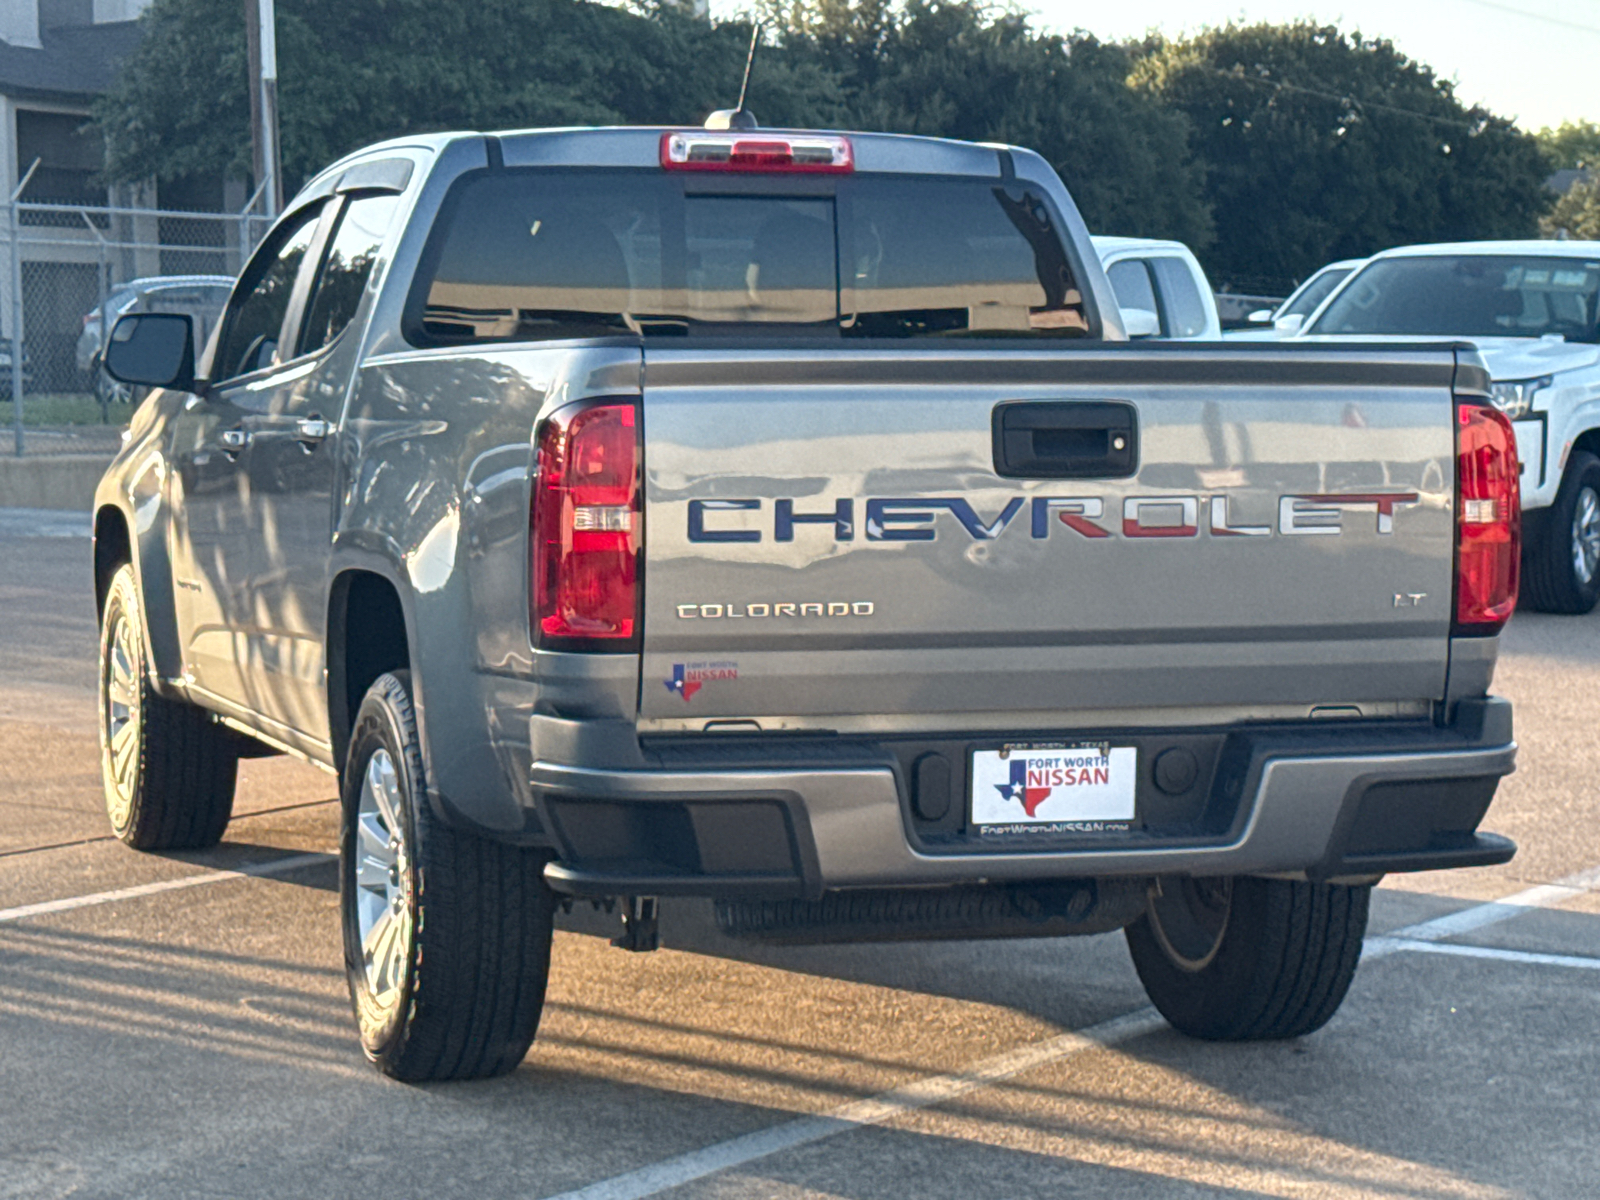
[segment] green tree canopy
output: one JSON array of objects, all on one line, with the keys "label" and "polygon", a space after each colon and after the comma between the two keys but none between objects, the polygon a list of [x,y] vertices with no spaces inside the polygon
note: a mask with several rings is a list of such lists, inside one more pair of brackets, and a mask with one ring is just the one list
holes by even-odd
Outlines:
[{"label": "green tree canopy", "polygon": [[1600,124],[1586,122],[1564,122],[1558,128],[1541,130],[1536,136],[1552,170],[1584,168],[1600,168]]},{"label": "green tree canopy", "polygon": [[[281,137],[285,176],[292,183],[351,149],[389,136],[450,128],[494,129],[566,124],[695,122],[736,99],[751,26],[696,20],[671,0],[652,0],[631,11],[578,0],[475,0],[470,4],[439,4],[429,0],[278,0]],[[808,0],[785,11],[776,45],[763,50],[751,88],[750,106],[767,124],[878,129],[1021,143],[1037,149],[1062,171],[1092,227],[1179,237],[1204,247],[1211,232],[1183,117],[1126,88],[1127,54],[1083,36],[1068,39],[1035,34],[1022,19],[993,15],[976,0],[917,0],[894,10],[881,0]],[[249,174],[248,105],[244,38],[238,0],[155,0],[143,18],[147,33],[114,92],[98,107],[113,178],[169,180],[223,172],[239,179]]]},{"label": "green tree canopy", "polygon": [[1550,211],[1540,222],[1542,231],[1549,237],[1565,236],[1569,238],[1585,240],[1600,240],[1600,171],[1586,179],[1576,182],[1557,199]]},{"label": "green tree canopy", "polygon": [[1392,44],[1306,21],[1290,25],[1228,25],[1180,42],[1150,41],[1135,72],[1136,84],[1191,118],[1195,150],[1208,167],[1207,189],[1218,238],[1208,264],[1219,277],[1302,278],[1329,260],[1367,255],[1392,245],[1437,240],[1534,236],[1545,199],[1541,190],[1543,163],[1537,143],[1506,120],[1456,100],[1451,85],[1397,51]]}]

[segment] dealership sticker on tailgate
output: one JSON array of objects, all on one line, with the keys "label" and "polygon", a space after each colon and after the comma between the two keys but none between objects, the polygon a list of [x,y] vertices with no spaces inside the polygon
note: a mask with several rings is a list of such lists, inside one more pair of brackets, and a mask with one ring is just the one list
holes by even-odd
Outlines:
[{"label": "dealership sticker on tailgate", "polygon": [[1104,744],[1050,745],[1031,744],[972,752],[970,779],[972,823],[984,834],[1055,832],[1112,832],[1128,829],[1135,815],[1137,752],[1134,747],[1112,747]]}]

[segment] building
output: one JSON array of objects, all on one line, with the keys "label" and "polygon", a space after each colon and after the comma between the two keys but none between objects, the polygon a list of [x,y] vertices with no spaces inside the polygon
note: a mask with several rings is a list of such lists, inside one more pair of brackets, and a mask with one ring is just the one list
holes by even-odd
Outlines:
[{"label": "building", "polygon": [[[78,391],[87,384],[73,353],[86,316],[118,282],[153,275],[237,271],[241,238],[238,221],[174,213],[236,213],[246,204],[245,184],[214,179],[109,186],[103,181],[104,150],[90,113],[97,98],[110,89],[121,66],[137,47],[141,31],[137,19],[151,0],[0,0],[0,203],[7,202],[26,176],[14,229],[8,212],[0,239],[0,334],[9,338],[20,322],[31,366],[31,391]],[[20,262],[21,321],[14,319],[13,245]],[[62,206],[48,211],[25,207],[31,204]]]}]

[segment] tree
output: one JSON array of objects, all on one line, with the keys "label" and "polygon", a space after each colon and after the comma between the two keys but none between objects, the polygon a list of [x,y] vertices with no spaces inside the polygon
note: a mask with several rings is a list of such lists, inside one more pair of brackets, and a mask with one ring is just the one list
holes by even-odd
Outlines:
[{"label": "tree", "polygon": [[1551,170],[1600,167],[1600,125],[1593,122],[1564,122],[1557,129],[1544,128],[1536,136],[1545,154]]},{"label": "tree", "polygon": [[1092,230],[1179,238],[1202,248],[1211,240],[1210,215],[1202,198],[1203,170],[1189,149],[1187,119],[1126,85],[1132,63],[1126,51],[1081,33],[1066,37],[1036,33],[1022,16],[990,9],[978,0],[908,0],[893,9],[880,0],[795,0],[774,12],[784,24],[783,49],[794,62],[809,58],[839,78],[848,127],[1017,144],[1037,150],[1059,171]]},{"label": "tree", "polygon": [[1427,67],[1407,59],[1390,44],[1307,21],[1285,26],[1232,24],[1182,41],[1151,40],[1144,46],[1133,76],[1138,87],[1190,117],[1195,151],[1208,167],[1207,189],[1218,237],[1207,263],[1217,278],[1270,277],[1287,282],[1304,276],[1331,259],[1365,256],[1388,246],[1423,241],[1533,236],[1543,207],[1544,161],[1533,138],[1481,107],[1465,107]]},{"label": "tree", "polygon": [[1575,182],[1555,202],[1551,210],[1540,222],[1541,229],[1548,238],[1562,236],[1584,240],[1600,240],[1600,172]]}]

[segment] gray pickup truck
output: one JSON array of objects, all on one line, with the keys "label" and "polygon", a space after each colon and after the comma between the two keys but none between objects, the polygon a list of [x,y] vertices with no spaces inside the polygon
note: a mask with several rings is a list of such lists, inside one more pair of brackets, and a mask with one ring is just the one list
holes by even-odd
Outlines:
[{"label": "gray pickup truck", "polygon": [[577,899],[622,912],[619,945],[652,948],[659,897],[708,897],[728,935],[771,942],[1062,936],[1122,929],[1153,1001],[1178,1029],[1209,1039],[1288,1038],[1319,1028],[1341,1003],[1360,954],[1371,886],[1386,873],[1506,862],[1515,846],[1477,828],[1515,756],[1509,704],[1488,695],[1499,633],[1516,602],[1519,525],[1515,441],[1472,351],[1452,347],[1133,344],[1072,199],[1046,163],[1028,150],[897,136],[684,128],[465,133],[396,140],[349,156],[310,182],[248,263],[198,363],[183,315],[130,314],[113,331],[106,364],[123,381],[153,386],[93,502],[106,799],[116,835],[140,849],[205,846],[226,830],[239,757],[287,751],[338,774],[342,793],[341,907],[349,984],[365,1053],[400,1079],[465,1078],[512,1070],[530,1047],[542,1008],[555,910]]}]

